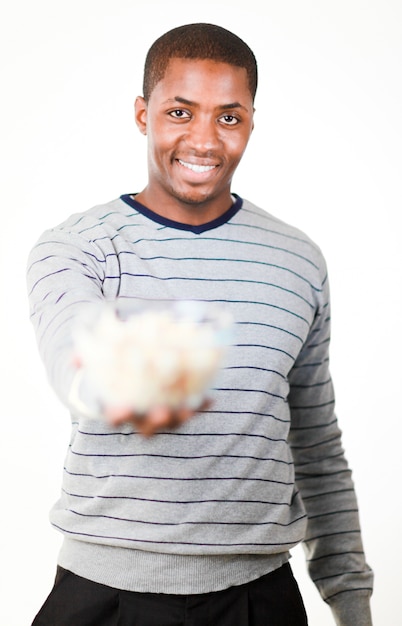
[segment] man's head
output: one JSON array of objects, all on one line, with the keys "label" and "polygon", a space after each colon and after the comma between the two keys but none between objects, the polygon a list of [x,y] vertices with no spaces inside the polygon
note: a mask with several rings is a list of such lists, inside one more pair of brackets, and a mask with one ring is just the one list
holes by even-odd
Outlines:
[{"label": "man's head", "polygon": [[249,89],[253,100],[257,89],[257,64],[254,54],[245,42],[233,33],[219,26],[205,23],[196,23],[180,26],[169,31],[156,40],[149,50],[146,58],[144,71],[143,90],[144,98],[147,102],[155,86],[164,77],[169,61],[173,58],[200,60],[206,59],[239,67],[246,69]]},{"label": "man's head", "polygon": [[177,28],[158,39],[149,51],[145,65],[144,96],[137,96],[135,104],[135,119],[140,132],[147,136],[148,160],[148,185],[137,197],[138,201],[173,221],[191,224],[203,224],[221,216],[232,204],[230,189],[232,178],[245,150],[253,129],[254,99],[257,80],[256,62],[253,53],[239,38],[222,28],[207,24],[195,24]]}]

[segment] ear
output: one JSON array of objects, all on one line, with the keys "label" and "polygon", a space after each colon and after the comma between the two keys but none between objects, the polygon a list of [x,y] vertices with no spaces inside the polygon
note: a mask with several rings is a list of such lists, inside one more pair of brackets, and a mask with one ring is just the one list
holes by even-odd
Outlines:
[{"label": "ear", "polygon": [[145,100],[142,96],[138,96],[135,101],[135,119],[137,126],[142,134],[147,135],[147,104]]}]

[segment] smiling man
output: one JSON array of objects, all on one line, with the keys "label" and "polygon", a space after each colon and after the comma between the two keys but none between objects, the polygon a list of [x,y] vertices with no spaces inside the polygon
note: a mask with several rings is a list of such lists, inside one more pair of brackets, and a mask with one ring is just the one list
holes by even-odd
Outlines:
[{"label": "smiling man", "polygon": [[[39,626],[305,626],[308,617],[288,562],[291,548],[304,541],[310,573],[339,626],[369,626],[372,573],[365,560],[354,488],[334,410],[334,395],[328,363],[330,324],[328,279],[322,252],[308,236],[230,191],[232,179],[252,132],[258,67],[251,49],[233,33],[211,24],[192,24],[176,28],[159,38],[149,50],[145,64],[143,96],[136,98],[135,117],[140,132],[147,136],[149,177],[145,188],[74,216],[43,234],[29,256],[28,281],[32,318],[50,381],[72,414],[72,434],[64,468],[62,495],[51,511],[51,524],[64,535],[54,587],[32,624]],[[85,302],[183,300],[218,304],[234,318],[235,338],[207,402],[195,408],[157,406],[144,415],[131,407],[100,404],[100,391],[73,362],[73,328]]]}]

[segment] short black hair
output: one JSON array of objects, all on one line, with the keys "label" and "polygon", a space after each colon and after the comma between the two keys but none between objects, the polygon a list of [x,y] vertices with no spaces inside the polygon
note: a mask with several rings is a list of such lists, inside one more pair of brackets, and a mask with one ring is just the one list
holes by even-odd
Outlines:
[{"label": "short black hair", "polygon": [[205,23],[195,23],[177,27],[165,33],[154,42],[148,51],[145,62],[143,82],[143,98],[148,101],[154,87],[164,76],[169,62],[171,58],[194,59],[209,59],[219,62],[223,62],[235,66],[245,68],[247,72],[249,89],[254,101],[257,87],[257,62],[254,54],[247,44],[235,34],[217,25]]}]

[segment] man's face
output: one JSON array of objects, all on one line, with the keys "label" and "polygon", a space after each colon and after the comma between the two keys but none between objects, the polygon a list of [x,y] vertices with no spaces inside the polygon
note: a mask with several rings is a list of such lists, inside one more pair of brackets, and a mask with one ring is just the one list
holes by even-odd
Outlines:
[{"label": "man's face", "polygon": [[154,203],[162,203],[174,213],[174,205],[212,205],[222,212],[230,207],[230,184],[235,170],[246,148],[253,126],[253,104],[247,81],[246,69],[208,60],[192,60],[175,58],[170,60],[165,76],[155,87],[147,104],[141,97],[136,100],[136,120],[140,129],[148,138],[148,156],[149,178],[146,197]]}]

